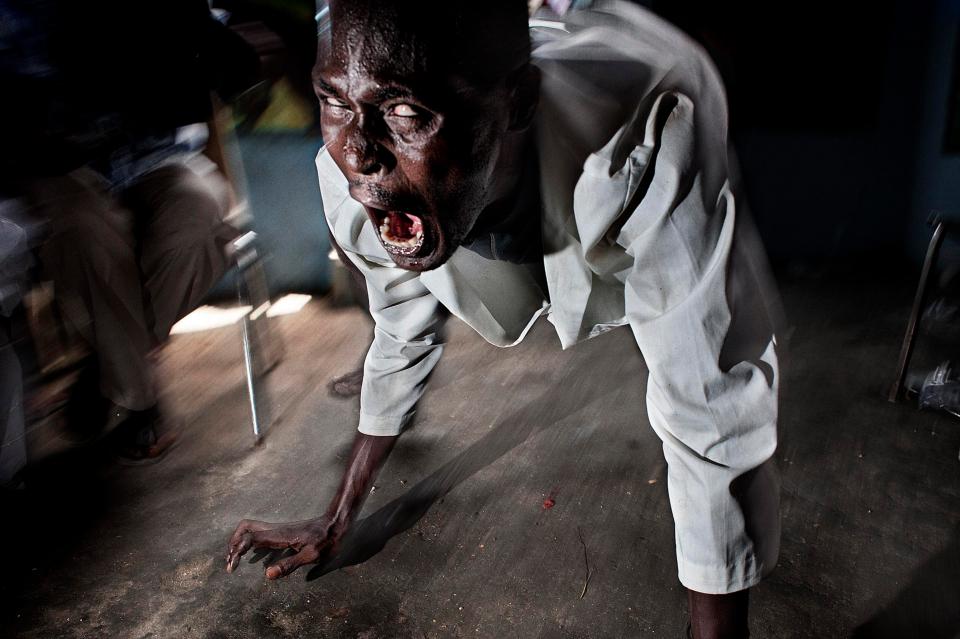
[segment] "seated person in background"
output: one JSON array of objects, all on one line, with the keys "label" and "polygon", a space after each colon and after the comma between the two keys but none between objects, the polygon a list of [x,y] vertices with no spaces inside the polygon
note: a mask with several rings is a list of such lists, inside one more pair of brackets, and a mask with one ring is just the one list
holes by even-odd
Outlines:
[{"label": "seated person in background", "polygon": [[779,540],[777,483],[769,461],[775,450],[779,374],[762,258],[752,241],[728,148],[726,98],[716,71],[704,52],[677,30],[637,6],[611,1],[528,31],[525,0],[461,1],[344,0],[331,3],[322,31],[315,75],[326,145],[317,158],[325,214],[342,251],[365,276],[376,329],[364,370],[359,429],[342,482],[326,513],[314,520],[286,525],[243,520],[228,543],[227,570],[250,548],[289,548],[297,552],[265,568],[268,579],[284,576],[334,550],[360,509],[379,468],[410,419],[441,353],[444,307],[498,347],[516,344],[539,316],[548,313],[564,348],[621,325],[629,325],[650,369],[646,392],[649,422],[664,443],[680,580],[688,590],[693,638],[746,637],[748,592],[776,563]]},{"label": "seated person in background", "polygon": [[22,383],[23,378],[21,365],[13,344],[14,334],[11,317],[20,303],[28,282],[28,271],[31,263],[25,231],[8,217],[8,212],[18,208],[18,202],[7,198],[0,191],[0,496],[4,490],[18,488],[24,483],[19,474],[27,462],[25,439]]},{"label": "seated person in background", "polygon": [[194,308],[226,269],[225,244],[237,233],[222,221],[228,212],[228,186],[214,164],[199,154],[207,140],[206,122],[211,118],[211,89],[229,98],[255,79],[258,59],[239,37],[213,19],[204,0],[175,0],[154,5],[145,13],[137,3],[107,0],[80,3],[44,0],[8,5],[3,9],[11,27],[3,45],[18,55],[3,64],[4,85],[18,100],[6,100],[2,119],[8,144],[2,162],[6,189],[25,196],[32,214],[46,224],[46,238],[38,253],[43,271],[54,282],[55,294],[66,321],[86,340],[93,360],[82,374],[67,410],[73,425],[91,434],[116,429],[123,456],[139,461],[159,457],[174,439],[170,428],[164,434],[150,358],[152,350],[166,339],[174,322]]}]

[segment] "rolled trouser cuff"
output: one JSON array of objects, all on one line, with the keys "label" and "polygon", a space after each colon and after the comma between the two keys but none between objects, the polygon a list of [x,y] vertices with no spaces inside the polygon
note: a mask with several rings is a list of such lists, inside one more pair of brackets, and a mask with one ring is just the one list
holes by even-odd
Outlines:
[{"label": "rolled trouser cuff", "polygon": [[678,577],[682,585],[690,590],[705,594],[727,594],[737,592],[755,586],[772,570],[772,566],[768,568],[751,556],[745,558],[743,562],[735,565],[700,565],[689,562],[678,556]]}]

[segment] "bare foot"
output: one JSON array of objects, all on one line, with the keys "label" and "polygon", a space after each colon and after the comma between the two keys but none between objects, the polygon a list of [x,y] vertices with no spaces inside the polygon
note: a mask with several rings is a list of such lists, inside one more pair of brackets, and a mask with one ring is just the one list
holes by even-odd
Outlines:
[{"label": "bare foot", "polygon": [[328,386],[331,394],[337,397],[348,398],[356,396],[360,394],[363,378],[363,369],[361,368],[333,379]]},{"label": "bare foot", "polygon": [[178,442],[181,430],[180,426],[163,417],[157,408],[131,413],[127,420],[118,426],[114,434],[117,439],[117,460],[123,465],[135,465],[152,464],[161,461]]}]

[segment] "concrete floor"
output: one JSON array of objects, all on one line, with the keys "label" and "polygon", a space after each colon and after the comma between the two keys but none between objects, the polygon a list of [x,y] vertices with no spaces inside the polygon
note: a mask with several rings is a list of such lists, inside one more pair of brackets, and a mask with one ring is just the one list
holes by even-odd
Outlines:
[{"label": "concrete floor", "polygon": [[[617,330],[564,353],[544,321],[515,349],[497,350],[454,320],[449,347],[425,400],[415,428],[401,439],[338,560],[277,582],[265,582],[262,563],[244,562],[232,576],[222,571],[226,540],[240,517],[281,521],[308,518],[325,508],[345,461],[356,421],[357,402],[332,399],[325,389],[330,377],[356,367],[369,335],[364,316],[356,310],[329,308],[323,300],[275,321],[288,346],[287,358],[267,379],[276,419],[262,446],[253,448],[236,327],[174,337],[161,358],[166,406],[186,427],[182,443],[161,465],[123,468],[104,456],[74,455],[38,467],[27,493],[4,506],[2,537],[8,571],[0,589],[0,635],[30,637],[661,637],[678,638],[686,610],[676,574],[672,525],[660,447],[644,416],[644,365],[627,330]],[[783,286],[794,334],[783,386],[781,436],[783,543],[779,568],[753,593],[752,614],[754,637],[821,638],[858,637],[960,638],[960,421],[884,401],[911,295],[909,280],[891,287],[848,274],[840,278],[805,276]],[[926,345],[918,356],[933,361],[939,354]]]}]

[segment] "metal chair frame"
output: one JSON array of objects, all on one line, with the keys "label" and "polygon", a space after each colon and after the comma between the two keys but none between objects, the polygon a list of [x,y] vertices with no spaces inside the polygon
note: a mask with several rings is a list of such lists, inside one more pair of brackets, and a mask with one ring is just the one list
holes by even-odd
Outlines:
[{"label": "metal chair frame", "polygon": [[902,343],[895,380],[888,393],[888,401],[896,402],[902,399],[907,372],[914,348],[920,317],[928,294],[929,280],[938,256],[948,226],[941,216],[934,214],[928,219],[928,224],[934,227],[922,268],[911,311]]}]

